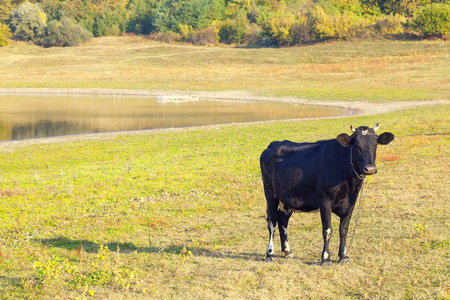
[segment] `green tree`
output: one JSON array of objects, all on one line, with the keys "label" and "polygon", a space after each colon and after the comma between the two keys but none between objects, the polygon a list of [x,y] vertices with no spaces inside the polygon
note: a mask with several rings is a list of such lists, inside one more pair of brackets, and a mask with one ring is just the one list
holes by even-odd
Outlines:
[{"label": "green tree", "polygon": [[154,6],[153,2],[145,0],[131,0],[128,5],[127,9],[128,15],[128,19],[126,27],[126,32],[133,32],[137,34],[148,34],[156,28],[152,25],[152,21],[151,17]]},{"label": "green tree", "polygon": [[67,17],[63,17],[60,21],[54,20],[49,21],[47,26],[45,30],[45,36],[40,43],[42,45],[46,47],[51,47],[56,46],[60,47],[71,46],[75,46],[87,41],[92,38],[92,34],[83,27],[82,25],[78,24],[71,19]]},{"label": "green tree", "polygon": [[96,15],[95,20],[93,26],[93,34],[98,37],[99,36],[110,36],[119,35],[125,32],[126,24],[126,8],[119,8],[113,9],[115,8],[107,7],[103,12]]},{"label": "green tree", "polygon": [[41,9],[38,4],[33,4],[29,2],[25,2],[12,11],[11,18],[11,23],[15,37],[21,40],[37,42],[44,34],[44,29],[46,25],[46,15]]},{"label": "green tree", "polygon": [[45,0],[40,4],[42,8],[46,14],[49,20],[60,20],[64,17],[68,17],[73,20],[83,25],[87,29],[92,32],[95,19],[96,13],[92,4],[90,0],[72,0],[68,1],[54,0]]},{"label": "green tree", "polygon": [[219,0],[165,0],[158,3],[157,7],[152,11],[152,22],[155,29],[162,32],[171,31],[178,32],[181,25],[187,25],[196,28],[204,28],[211,24],[212,21],[221,19],[221,16],[223,8],[223,2]]},{"label": "green tree", "polygon": [[450,4],[433,3],[419,8],[414,15],[414,17],[410,25],[413,29],[418,31],[423,37],[442,37],[450,33]]}]

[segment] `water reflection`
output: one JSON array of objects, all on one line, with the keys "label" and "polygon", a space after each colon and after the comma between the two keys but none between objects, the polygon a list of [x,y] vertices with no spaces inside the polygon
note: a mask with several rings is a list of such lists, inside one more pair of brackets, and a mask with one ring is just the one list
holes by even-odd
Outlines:
[{"label": "water reflection", "polygon": [[199,101],[176,103],[158,103],[156,99],[129,97],[97,97],[75,96],[0,96],[0,141],[14,140],[91,133],[194,126],[228,123],[298,118],[309,118],[339,115],[348,112],[337,108],[252,102],[230,101]]}]

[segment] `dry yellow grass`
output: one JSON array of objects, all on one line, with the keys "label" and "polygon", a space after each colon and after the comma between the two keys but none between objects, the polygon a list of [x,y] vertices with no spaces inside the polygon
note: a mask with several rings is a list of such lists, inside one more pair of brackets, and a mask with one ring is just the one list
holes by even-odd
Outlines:
[{"label": "dry yellow grass", "polygon": [[113,88],[222,91],[227,90],[244,90],[267,95],[291,95],[323,100],[336,100],[340,99],[378,101],[407,100],[443,100],[449,98],[448,85],[450,58],[450,43],[442,41],[362,41],[321,44],[292,48],[274,49],[270,48],[254,49],[223,47],[197,47],[186,45],[171,45],[158,43],[138,37],[98,38],[83,46],[70,48],[42,48],[24,43],[14,42],[9,46],[0,48],[0,87],[102,87]]}]

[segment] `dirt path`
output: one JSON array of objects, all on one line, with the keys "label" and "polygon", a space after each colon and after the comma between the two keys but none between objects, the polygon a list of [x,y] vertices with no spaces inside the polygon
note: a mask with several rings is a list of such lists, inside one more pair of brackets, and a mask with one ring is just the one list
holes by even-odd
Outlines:
[{"label": "dirt path", "polygon": [[[0,88],[0,94],[25,94],[34,95],[38,94],[65,95],[104,95],[150,97],[156,97],[162,95],[184,95],[197,96],[201,99],[218,100],[236,100],[270,102],[330,106],[352,110],[355,115],[374,115],[387,113],[402,109],[441,104],[449,104],[450,101],[419,101],[378,103],[360,102],[328,101],[321,101],[304,99],[293,97],[273,97],[261,96],[250,92],[240,91],[217,91],[213,92],[203,91],[176,91],[154,90],[124,89],[87,88]],[[0,150],[5,151],[12,150],[17,146],[34,144],[53,143],[93,140],[100,138],[110,138],[118,135],[131,134],[135,135],[142,134],[148,131],[132,131],[130,132],[118,132],[69,136],[20,141],[0,142]],[[173,130],[181,130],[171,128],[169,129],[161,129],[158,131]],[[224,125],[211,125],[202,127],[220,126]]]}]

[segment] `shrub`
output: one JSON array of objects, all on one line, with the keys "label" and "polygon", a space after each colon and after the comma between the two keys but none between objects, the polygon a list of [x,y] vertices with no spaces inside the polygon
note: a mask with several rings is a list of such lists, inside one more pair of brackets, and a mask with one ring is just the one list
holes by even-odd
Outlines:
[{"label": "shrub", "polygon": [[404,33],[404,26],[406,23],[406,19],[404,16],[400,15],[395,15],[392,14],[388,15],[381,15],[376,19],[375,24],[375,31],[383,36],[392,36],[399,35]]},{"label": "shrub", "polygon": [[310,20],[311,24],[311,36],[312,40],[317,41],[325,40],[330,39],[335,37],[334,18],[330,15],[326,14],[323,8],[319,6],[315,6],[311,11],[309,15]]},{"label": "shrub", "polygon": [[250,24],[245,11],[244,10],[240,10],[237,14],[233,29],[234,33],[233,34],[233,41],[239,44],[243,42],[245,38],[245,37],[249,31],[249,26]]},{"label": "shrub", "polygon": [[227,20],[215,22],[213,23],[216,28],[217,28],[220,42],[228,44],[230,44],[234,42],[234,34],[235,20],[229,19],[225,19]]},{"label": "shrub", "polygon": [[361,16],[351,13],[344,12],[340,14],[332,15],[328,14],[320,7],[315,7],[310,13],[309,17],[311,24],[311,39],[315,41],[330,40],[346,40],[357,37],[360,38],[370,34],[370,28],[371,22],[367,19]]},{"label": "shrub", "polygon": [[151,18],[151,5],[150,1],[142,0],[130,0],[127,8],[128,20],[126,27],[127,32],[132,32],[138,34],[148,34],[154,29],[152,25]]},{"label": "shrub", "polygon": [[76,23],[67,17],[63,17],[61,21],[53,20],[49,22],[45,30],[45,36],[40,43],[42,45],[46,47],[59,46],[57,47],[71,46],[75,46],[87,41],[92,38],[92,34],[79,24]]},{"label": "shrub", "polygon": [[220,13],[223,7],[223,2],[218,0],[193,0],[189,1],[183,0],[165,0],[161,1],[158,1],[156,7],[152,12],[152,24],[156,30],[163,32],[168,31],[178,32],[180,23],[195,28],[206,28],[212,21],[220,18]]},{"label": "shrub", "polygon": [[293,40],[292,29],[296,21],[295,19],[295,15],[288,13],[283,10],[280,10],[274,13],[270,13],[264,16],[260,19],[258,21],[262,28],[262,35],[267,39],[273,44],[279,46],[289,46]]},{"label": "shrub", "polygon": [[269,24],[270,28],[269,33],[273,42],[277,45],[282,46],[288,46],[293,42],[293,37],[291,34],[291,30],[295,22],[294,15],[290,14],[282,14],[271,19]]},{"label": "shrub", "polygon": [[72,0],[68,1],[52,0],[41,1],[39,5],[42,8],[46,15],[48,20],[61,20],[64,16],[76,21],[78,23],[91,32],[93,32],[93,28],[95,20],[97,14],[95,9],[90,1],[82,0]]},{"label": "shrub", "polygon": [[13,28],[14,33],[14,37],[20,40],[29,41],[35,42],[42,38],[46,24],[46,15],[40,8],[37,4],[32,4],[28,2],[25,2],[12,11],[11,18],[11,24]]},{"label": "shrub", "polygon": [[4,23],[9,20],[11,11],[12,9],[11,1],[9,0],[0,0],[0,23]]},{"label": "shrub", "polygon": [[218,22],[214,22],[213,25],[217,28],[219,40],[224,43],[228,43],[229,44],[234,43],[241,44],[247,39],[251,29],[250,27],[250,23],[248,19],[245,11],[241,10],[236,15],[236,19],[228,19],[224,21]]},{"label": "shrub", "polygon": [[297,44],[311,41],[311,26],[308,17],[305,15],[299,15],[295,23],[292,27],[291,31],[292,31],[293,44]]},{"label": "shrub", "polygon": [[216,28],[212,27],[207,27],[209,28],[198,29],[191,32],[190,37],[191,42],[195,44],[196,45],[207,45],[214,44],[218,43],[219,38],[218,35],[218,31]]},{"label": "shrub", "polygon": [[102,13],[98,13],[95,19],[93,26],[93,34],[98,37],[101,36],[113,36],[122,34],[125,30],[126,26],[126,10],[123,8],[117,7],[119,8],[113,8],[107,7]]},{"label": "shrub", "polygon": [[344,12],[340,15],[334,16],[334,25],[336,34],[335,38],[339,40],[348,40],[354,38],[362,38],[369,34],[368,29],[370,26],[370,21],[362,17]]},{"label": "shrub", "polygon": [[410,24],[410,27],[418,32],[421,36],[426,37],[442,37],[449,34],[450,30],[450,5],[446,4],[436,3],[432,3],[419,8],[414,15],[413,19]]},{"label": "shrub", "polygon": [[167,43],[171,43],[180,41],[182,38],[181,34],[173,32],[174,31],[168,31],[163,33],[162,32],[160,39],[161,40]]},{"label": "shrub", "polygon": [[253,23],[249,25],[248,30],[245,36],[244,40],[244,44],[253,45],[262,44],[261,33],[262,35],[262,29],[258,25]]},{"label": "shrub", "polygon": [[5,46],[9,44],[9,40],[11,36],[11,32],[9,27],[7,25],[0,23],[0,47],[3,46]]}]

